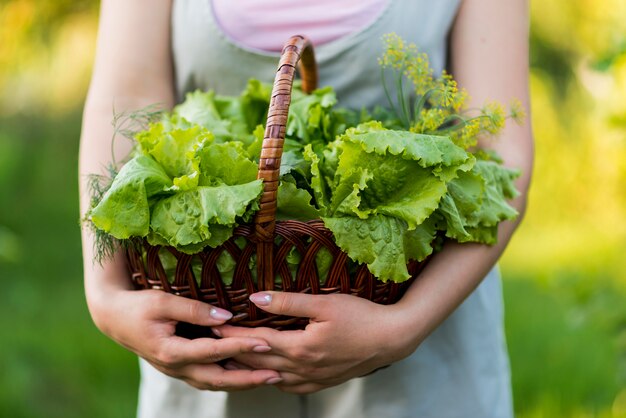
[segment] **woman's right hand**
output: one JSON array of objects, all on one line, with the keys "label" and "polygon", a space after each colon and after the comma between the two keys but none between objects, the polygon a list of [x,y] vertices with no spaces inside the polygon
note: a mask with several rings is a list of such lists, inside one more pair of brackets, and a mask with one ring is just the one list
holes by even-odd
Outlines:
[{"label": "woman's right hand", "polygon": [[215,362],[245,353],[266,352],[271,350],[266,341],[258,338],[226,338],[222,339],[202,338],[191,340],[174,335],[176,324],[180,321],[203,326],[214,326],[223,324],[232,316],[229,312],[202,302],[173,295],[157,290],[131,290],[121,289],[106,298],[106,303],[98,304],[90,303],[90,308],[94,321],[100,330],[118,343],[139,355],[165,374],[183,380],[195,388],[207,390],[233,391],[253,388],[262,385],[278,383],[282,380],[278,372],[271,370],[226,370]]}]

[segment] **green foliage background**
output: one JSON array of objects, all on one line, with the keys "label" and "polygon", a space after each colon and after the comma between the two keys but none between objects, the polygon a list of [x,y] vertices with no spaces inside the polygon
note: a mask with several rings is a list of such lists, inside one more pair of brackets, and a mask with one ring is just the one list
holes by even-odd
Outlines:
[{"label": "green foliage background", "polygon": [[[520,417],[626,417],[626,19],[626,3],[621,0],[555,0],[548,2],[532,1],[532,120],[536,141],[536,167],[527,217],[503,258],[507,334],[512,366],[516,414]],[[134,415],[138,380],[136,358],[101,335],[92,324],[83,298],[76,171],[81,108],[90,74],[97,24],[97,4],[86,0],[5,0],[0,3],[0,204],[0,397],[0,417],[121,417]]]}]

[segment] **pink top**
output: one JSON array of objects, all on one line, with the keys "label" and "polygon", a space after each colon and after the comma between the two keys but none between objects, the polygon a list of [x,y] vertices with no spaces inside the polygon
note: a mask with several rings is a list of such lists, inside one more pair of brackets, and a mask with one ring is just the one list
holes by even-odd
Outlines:
[{"label": "pink top", "polygon": [[317,46],[337,39],[367,27],[382,14],[390,0],[271,0],[211,0],[216,21],[226,35],[244,46],[265,51],[280,51],[286,39],[295,34],[305,35]]}]

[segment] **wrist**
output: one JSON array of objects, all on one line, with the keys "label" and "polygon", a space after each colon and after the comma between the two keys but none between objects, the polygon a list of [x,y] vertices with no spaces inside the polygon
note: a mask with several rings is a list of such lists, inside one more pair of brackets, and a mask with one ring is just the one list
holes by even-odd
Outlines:
[{"label": "wrist", "polygon": [[127,293],[133,291],[122,281],[108,281],[102,277],[96,277],[91,280],[86,281],[85,291],[88,310],[95,325],[102,333],[114,339],[112,326],[112,322],[115,322],[116,313],[123,312],[128,309],[129,305],[124,303]]},{"label": "wrist", "polygon": [[389,339],[391,356],[393,357],[392,362],[399,361],[412,354],[426,337],[425,326],[420,316],[416,311],[415,307],[409,307],[398,303],[387,307],[390,308],[390,314],[387,321],[391,335]]}]

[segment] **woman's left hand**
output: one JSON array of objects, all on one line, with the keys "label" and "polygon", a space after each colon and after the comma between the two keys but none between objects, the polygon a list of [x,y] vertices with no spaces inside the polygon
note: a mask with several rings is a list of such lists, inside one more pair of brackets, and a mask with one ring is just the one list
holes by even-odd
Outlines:
[{"label": "woman's left hand", "polygon": [[242,354],[235,357],[231,367],[247,367],[255,369],[271,369],[279,371],[284,382],[276,386],[284,391],[301,394],[313,392],[342,383],[352,378],[361,376],[406,357],[416,349],[419,343],[417,333],[408,333],[402,329],[403,320],[400,309],[393,305],[386,306],[377,304],[362,298],[344,294],[316,295],[264,291],[253,295],[249,298],[261,309],[275,314],[311,318],[305,330],[279,331],[268,328],[247,328],[225,325],[213,328],[216,334],[226,337],[251,337],[264,339],[272,348],[272,352],[260,354]]}]

